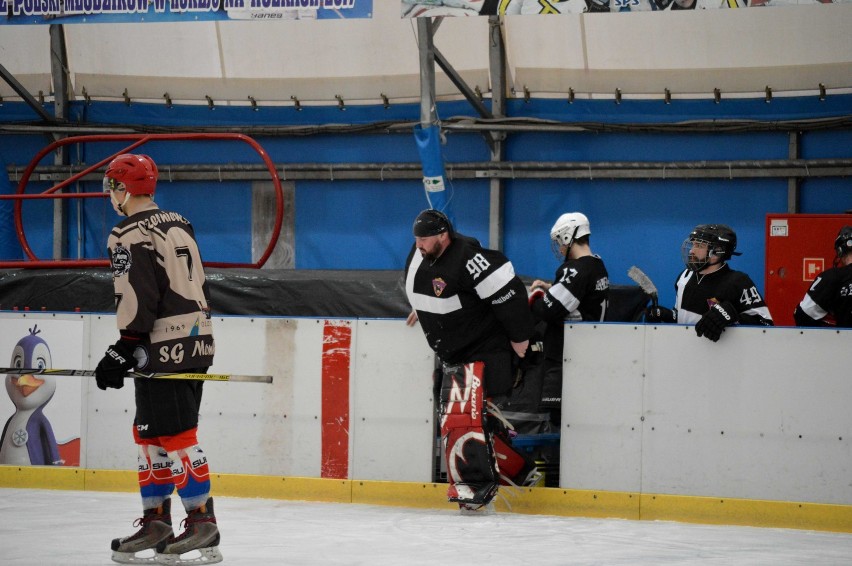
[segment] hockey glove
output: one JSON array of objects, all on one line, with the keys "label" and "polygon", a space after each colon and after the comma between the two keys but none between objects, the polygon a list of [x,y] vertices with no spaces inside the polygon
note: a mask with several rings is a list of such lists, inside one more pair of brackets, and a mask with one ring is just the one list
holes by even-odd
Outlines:
[{"label": "hockey glove", "polygon": [[546,292],[543,288],[538,287],[529,293],[528,303],[531,308],[537,300],[541,299],[545,296]]},{"label": "hockey glove", "polygon": [[657,306],[652,306],[645,310],[645,321],[651,323],[673,323],[677,322],[677,311],[673,309],[669,309],[665,307]]},{"label": "hockey glove", "polygon": [[728,301],[714,304],[702,317],[696,324],[695,329],[698,336],[703,336],[715,342],[719,340],[726,327],[738,322],[738,314],[733,304]]},{"label": "hockey glove", "polygon": [[136,367],[137,362],[133,355],[135,344],[127,340],[121,339],[117,342],[108,348],[104,356],[97,366],[95,372],[97,387],[102,390],[109,388],[121,389],[124,385],[124,379],[129,372]]}]

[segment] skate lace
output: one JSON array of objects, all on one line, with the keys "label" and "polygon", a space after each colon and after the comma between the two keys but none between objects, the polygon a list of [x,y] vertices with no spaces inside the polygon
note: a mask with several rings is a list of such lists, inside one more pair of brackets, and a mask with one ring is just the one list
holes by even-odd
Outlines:
[{"label": "skate lace", "polygon": [[214,523],[216,522],[214,517],[210,515],[205,515],[200,513],[198,514],[191,514],[182,520],[180,526],[184,530],[175,540],[175,542],[181,541],[194,533],[194,529],[191,529],[192,526],[198,523],[210,522]]},{"label": "skate lace", "polygon": [[135,527],[143,527],[149,523],[156,520],[162,520],[162,515],[152,514],[151,515],[143,516],[138,518],[134,520],[133,525]]}]

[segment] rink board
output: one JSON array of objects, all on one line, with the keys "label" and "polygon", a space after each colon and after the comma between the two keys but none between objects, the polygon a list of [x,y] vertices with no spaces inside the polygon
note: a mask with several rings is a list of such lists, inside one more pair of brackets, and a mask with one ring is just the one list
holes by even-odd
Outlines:
[{"label": "rink board", "polygon": [[[695,336],[693,327],[631,324],[567,324],[559,488],[523,489],[508,498],[514,512],[564,515],[665,519],[811,528],[852,532],[852,494],[847,486],[852,469],[849,368],[852,331],[742,328],[729,329],[717,344]],[[217,351],[212,373],[273,374],[272,384],[206,382],[198,437],[209,460],[218,494],[446,507],[445,485],[432,483],[435,434],[431,378],[434,359],[418,326],[410,329],[401,319],[340,319],[215,316]],[[29,467],[12,461],[0,463],[0,485],[133,491],[136,449],[132,441],[133,387],[100,392],[91,378],[57,378],[57,394],[43,412],[55,426],[58,440],[79,434],[80,466]],[[0,353],[9,352],[22,331],[35,326],[57,353],[53,366],[93,368],[115,336],[114,316],[98,314],[0,313]],[[16,409],[8,397],[0,399],[0,416],[6,420]],[[62,353],[63,335],[84,351]]]}]

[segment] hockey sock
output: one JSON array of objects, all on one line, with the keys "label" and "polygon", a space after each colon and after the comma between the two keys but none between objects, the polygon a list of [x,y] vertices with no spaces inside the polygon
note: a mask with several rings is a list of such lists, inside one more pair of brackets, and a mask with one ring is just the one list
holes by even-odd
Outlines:
[{"label": "hockey sock", "polygon": [[142,443],[138,444],[138,479],[143,509],[147,510],[157,508],[170,496],[174,489],[171,470],[171,462],[165,450],[159,446],[147,443],[140,439]]},{"label": "hockey sock", "polygon": [[206,503],[210,495],[210,483],[207,459],[196,438],[196,428],[171,437],[162,437],[164,445],[168,450],[168,455],[172,462],[171,473],[172,479],[184,506],[187,512],[197,509]]}]

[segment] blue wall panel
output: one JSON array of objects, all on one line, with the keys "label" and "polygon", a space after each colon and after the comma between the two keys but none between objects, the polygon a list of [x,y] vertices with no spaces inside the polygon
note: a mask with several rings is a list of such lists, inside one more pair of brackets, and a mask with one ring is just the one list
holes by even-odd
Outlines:
[{"label": "blue wall panel", "polygon": [[[548,233],[558,214],[579,209],[592,219],[592,248],[606,260],[613,283],[630,283],[625,272],[634,263],[645,270],[658,285],[664,305],[674,303],[673,280],[682,267],[679,246],[695,223],[727,222],[737,231],[743,255],[732,260],[733,267],[748,272],[762,290],[765,214],[787,211],[786,179],[685,180],[607,180],[593,178],[570,180],[518,179],[506,181],[504,248],[520,274],[550,280],[559,261],[551,254]],[[823,102],[814,97],[731,100],[724,97],[719,105],[710,100],[625,100],[619,105],[610,100],[509,100],[509,116],[584,124],[600,132],[512,133],[507,144],[507,161],[637,162],[787,159],[789,134],[776,128],[775,120],[847,119],[852,112],[852,95],[831,95]],[[427,204],[420,180],[347,181],[296,181],[295,200],[295,262],[300,269],[401,269],[412,242],[411,222]],[[238,142],[156,142],[137,150],[154,156],[162,171],[157,203],[183,213],[194,223],[206,260],[248,262],[251,258],[251,183],[168,183],[169,165],[195,163],[261,163],[250,147]],[[109,103],[75,104],[71,105],[72,121],[87,124],[136,124],[195,127],[204,126],[245,126],[290,127],[331,124],[419,121],[419,105],[324,107],[220,107]],[[286,180],[286,163],[357,163],[420,162],[412,133],[404,132],[256,137],[275,163],[282,164]],[[488,244],[489,181],[452,179],[452,163],[490,160],[483,134],[449,131],[443,148],[457,229]],[[105,200],[94,199],[68,205],[68,257],[76,257],[78,245],[86,257],[103,257],[106,235],[117,219]],[[844,178],[808,178],[801,185],[801,212],[834,213],[852,209],[852,182]],[[803,132],[800,154],[805,159],[850,159],[852,130],[846,127]],[[39,257],[50,257],[52,248],[52,203],[29,201],[24,206],[27,237]],[[0,153],[5,166],[13,163],[22,168],[49,140],[45,135],[4,134],[0,136]],[[70,151],[72,163],[92,163],[124,146],[93,144]],[[721,131],[694,134],[660,130],[659,125],[713,119]],[[11,102],[0,107],[0,122],[29,122],[37,118],[24,104]],[[475,115],[464,101],[439,104],[440,117]],[[16,242],[5,241],[0,257],[12,259],[21,255]],[[648,125],[644,131],[625,132],[624,125]],[[48,183],[32,184],[30,192],[47,189]],[[763,131],[744,132],[746,122]],[[51,155],[42,164],[53,164]]]},{"label": "blue wall panel", "polygon": [[759,287],[763,289],[764,225],[766,212],[786,210],[786,182],[779,180],[750,181],[747,190],[740,184],[732,181],[601,181],[544,181],[521,187],[513,183],[506,196],[506,232],[513,236],[506,239],[505,251],[512,260],[518,272],[539,278],[551,279],[559,262],[550,251],[549,230],[560,214],[571,211],[582,211],[590,218],[592,250],[605,260],[612,283],[625,284],[631,283],[625,274],[632,264],[642,268],[657,285],[662,303],[670,305],[674,302],[673,281],[683,267],[680,252],[681,244],[695,224],[716,222],[730,224],[738,234],[738,249],[744,256],[734,258],[731,263],[734,268],[749,273]]}]

